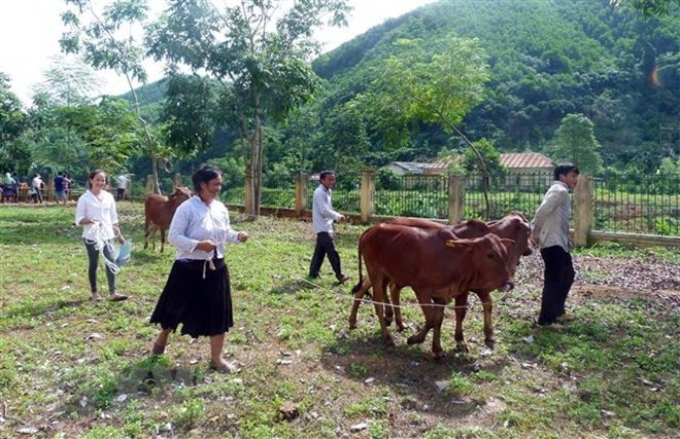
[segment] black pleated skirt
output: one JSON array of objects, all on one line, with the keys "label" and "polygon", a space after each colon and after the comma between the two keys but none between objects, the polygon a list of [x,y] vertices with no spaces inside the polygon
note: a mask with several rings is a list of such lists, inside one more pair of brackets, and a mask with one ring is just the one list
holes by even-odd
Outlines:
[{"label": "black pleated skirt", "polygon": [[187,334],[192,337],[220,335],[228,331],[233,325],[233,315],[229,274],[228,269],[223,259],[213,259],[215,269],[213,270],[206,266],[205,261],[193,260],[175,260],[167,281],[150,319],[152,324],[159,323],[163,329],[171,329],[176,332],[177,327],[182,323],[181,334]]}]

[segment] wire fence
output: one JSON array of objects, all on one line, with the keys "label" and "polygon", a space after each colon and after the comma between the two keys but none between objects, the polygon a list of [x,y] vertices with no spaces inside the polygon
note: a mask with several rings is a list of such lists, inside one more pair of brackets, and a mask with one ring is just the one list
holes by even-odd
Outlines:
[{"label": "wire fence", "polygon": [[385,182],[378,181],[372,196],[374,203],[374,211],[377,216],[399,216],[433,218],[442,219],[448,216],[449,197],[448,176],[444,175],[404,175]]},{"label": "wire fence", "polygon": [[[608,173],[593,179],[593,192],[591,206],[594,218],[593,230],[599,231],[659,235],[680,235],[680,174],[623,175],[618,173]],[[463,219],[481,218],[498,219],[512,211],[518,211],[531,220],[553,180],[551,172],[492,176],[487,179],[489,215],[486,215],[487,205],[482,177],[477,174],[464,177]],[[447,219],[450,206],[449,177],[445,175],[407,175],[390,178],[388,182],[377,178],[372,196],[374,206],[373,213],[378,216],[400,216]],[[332,200],[334,209],[346,213],[361,213],[361,189],[358,183],[334,188]],[[291,209],[295,208],[295,188],[293,182],[287,188],[262,188],[261,206]],[[243,188],[231,188],[222,192],[222,200],[229,204],[244,205]],[[311,210],[314,190],[320,185],[317,181],[309,180],[305,205],[307,210]]]}]

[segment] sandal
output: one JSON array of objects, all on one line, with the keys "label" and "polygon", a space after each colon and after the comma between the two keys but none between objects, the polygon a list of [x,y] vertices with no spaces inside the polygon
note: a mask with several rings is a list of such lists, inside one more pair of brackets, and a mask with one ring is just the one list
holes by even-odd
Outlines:
[{"label": "sandal", "polygon": [[212,371],[223,374],[228,374],[237,373],[241,370],[236,363],[227,362],[223,365],[217,366],[210,362],[209,365],[209,369]]},{"label": "sandal", "polygon": [[100,301],[102,300],[101,296],[97,293],[92,293],[90,299],[92,301]]},{"label": "sandal", "polygon": [[108,300],[112,302],[114,302],[123,301],[128,299],[128,296],[117,293],[111,293]]}]

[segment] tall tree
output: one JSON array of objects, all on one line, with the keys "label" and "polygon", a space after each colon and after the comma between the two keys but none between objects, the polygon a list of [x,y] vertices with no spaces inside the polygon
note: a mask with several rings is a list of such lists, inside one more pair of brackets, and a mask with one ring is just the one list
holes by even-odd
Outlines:
[{"label": "tall tree", "polygon": [[241,0],[234,6],[225,5],[220,10],[209,0],[170,0],[168,9],[158,22],[150,28],[147,37],[151,53],[159,60],[164,58],[172,67],[185,65],[198,74],[207,74],[221,84],[220,108],[223,121],[239,129],[241,138],[248,142],[249,150],[246,159],[246,213],[259,215],[262,180],[263,148],[262,124],[270,120],[281,120],[293,110],[309,100],[318,84],[318,79],[309,66],[308,59],[319,51],[319,45],[313,37],[313,30],[325,24],[335,26],[345,24],[345,15],[349,9],[345,0],[305,0],[292,2],[285,11],[281,2],[274,0]]},{"label": "tall tree", "polygon": [[10,89],[10,78],[0,71],[0,172],[9,172],[7,171],[27,173],[31,162],[31,156],[30,151],[25,143],[21,141],[21,135],[27,127],[27,115],[23,110],[20,100]]},{"label": "tall tree", "polygon": [[557,162],[568,162],[572,163],[580,168],[582,172],[590,175],[594,175],[599,172],[602,166],[602,159],[599,151],[600,145],[594,134],[594,125],[584,114],[569,114],[562,121],[559,127],[556,131],[555,136],[549,147],[549,153],[552,159]]},{"label": "tall tree", "polygon": [[[380,129],[387,133],[406,134],[404,127],[410,123],[423,123],[440,125],[446,133],[458,135],[478,158],[485,183],[487,181],[484,157],[458,128],[464,117],[470,110],[482,102],[485,96],[485,84],[489,79],[489,70],[485,53],[476,39],[462,39],[451,33],[435,40],[428,41],[403,39],[396,41],[400,48],[396,55],[390,56],[376,73],[373,85],[377,92],[363,97],[366,107],[373,110]],[[487,207],[487,217],[490,213],[490,205],[486,189],[484,190]]]},{"label": "tall tree", "polygon": [[80,103],[90,102],[92,98],[93,94],[98,94],[97,92],[101,86],[102,82],[89,65],[78,59],[70,59],[63,56],[53,58],[53,64],[44,74],[45,80],[37,86],[38,92],[50,97],[51,101],[56,104],[66,106],[76,105]]},{"label": "tall tree", "polygon": [[158,164],[167,154],[159,144],[148,122],[141,115],[139,102],[133,81],[145,83],[148,78],[142,64],[145,52],[142,41],[134,36],[141,34],[143,28],[146,24],[148,9],[147,0],[112,0],[100,7],[96,0],[64,0],[68,8],[62,15],[62,20],[67,29],[59,42],[64,53],[82,53],[86,62],[98,70],[110,69],[124,76],[132,93],[136,118],[143,130],[146,141],[146,153],[151,158],[152,172],[156,192],[161,193],[158,178]]},{"label": "tall tree", "polygon": [[647,17],[660,16],[669,14],[673,6],[680,7],[680,0],[610,0],[610,3],[619,6],[628,6],[640,12]]}]

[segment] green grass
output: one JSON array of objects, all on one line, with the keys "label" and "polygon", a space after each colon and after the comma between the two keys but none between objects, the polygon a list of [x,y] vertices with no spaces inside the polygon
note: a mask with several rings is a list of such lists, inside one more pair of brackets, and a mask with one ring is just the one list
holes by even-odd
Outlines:
[{"label": "green grass", "polygon": [[[119,205],[124,232],[135,242],[131,261],[118,276],[119,289],[132,297],[123,303],[88,301],[87,258],[78,227],[73,226],[73,207],[0,205],[0,438],[22,437],[21,428],[35,428],[35,437],[95,438],[202,437],[267,438],[326,438],[345,433],[357,438],[671,438],[680,428],[680,343],[680,318],[676,309],[655,300],[653,295],[569,298],[578,319],[560,333],[535,330],[531,325],[540,301],[540,281],[533,272],[524,276],[533,279],[502,300],[497,294],[494,312],[496,350],[485,353],[480,308],[472,308],[464,325],[471,352],[454,355],[452,310],[444,324],[442,340],[447,357],[437,364],[430,357],[430,337],[423,346],[406,346],[406,338],[423,319],[415,306],[404,309],[404,321],[413,326],[402,335],[393,331],[397,347],[389,350],[382,345],[372,307],[361,306],[357,330],[347,330],[351,287],[336,287],[326,261],[321,280],[312,284],[304,280],[314,243],[310,223],[262,218],[251,223],[233,213],[234,227],[251,233],[250,242],[226,249],[232,279],[236,322],[225,343],[226,354],[243,365],[238,375],[220,375],[208,371],[208,341],[172,335],[167,355],[155,359],[148,355],[157,330],[147,321],[168,274],[175,253],[169,246],[163,254],[142,250],[142,206],[125,202]],[[643,258],[651,254],[669,270],[678,270],[678,251],[602,245],[576,252],[576,258]],[[366,226],[341,224],[338,231],[338,245],[346,271],[356,279],[356,241]],[[287,403],[295,404],[300,415],[293,421],[285,420],[278,410]],[[588,272],[589,280],[611,279],[606,263],[599,272]],[[403,302],[413,304],[413,293],[404,292]],[[352,426],[365,422],[365,430],[350,432]],[[442,380],[449,385],[440,392],[436,383]],[[99,283],[106,282],[100,269]]]}]

